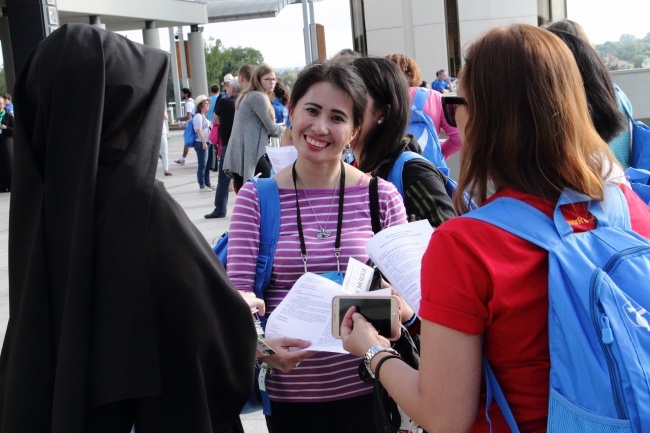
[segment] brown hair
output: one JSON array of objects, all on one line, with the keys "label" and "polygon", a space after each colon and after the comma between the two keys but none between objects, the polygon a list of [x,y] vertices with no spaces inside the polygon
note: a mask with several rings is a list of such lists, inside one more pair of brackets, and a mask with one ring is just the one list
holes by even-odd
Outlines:
[{"label": "brown hair", "polygon": [[263,87],[261,81],[263,76],[271,73],[275,73],[274,69],[268,65],[263,64],[256,67],[252,74],[249,87],[244,89],[236,101],[235,107],[238,109],[241,102],[246,95],[255,91],[263,93],[267,96],[266,101],[268,102],[267,109],[271,118],[275,120],[275,112],[270,101],[270,92],[266,92]]},{"label": "brown hair", "polygon": [[241,77],[247,81],[250,81],[253,72],[253,68],[251,65],[247,64],[242,64],[238,70],[238,77]]},{"label": "brown hair", "polygon": [[586,33],[583,27],[578,23],[574,21],[567,19],[561,19],[545,26],[545,28],[550,29],[561,30],[571,34],[581,39],[587,43],[590,43]]},{"label": "brown hair", "polygon": [[273,90],[273,94],[274,94],[276,98],[280,99],[281,103],[286,106],[289,102],[290,98],[290,92],[287,91],[283,82],[279,80],[278,80],[275,85]]},{"label": "brown hair", "polygon": [[407,78],[410,87],[418,87],[422,82],[421,72],[419,67],[415,61],[409,57],[402,54],[390,54],[386,56],[386,59],[394,63],[403,71]]},{"label": "brown hair", "polygon": [[[563,42],[548,31],[530,25],[519,24],[493,29],[469,46],[465,54],[465,65],[460,76],[463,94],[467,100],[467,117],[458,191],[469,191],[476,200],[486,200],[490,183],[498,189],[506,187],[543,197],[557,197],[565,187],[572,187],[594,199],[603,199],[604,176],[608,176],[614,156],[594,128],[589,115],[584,89],[578,68],[571,52]],[[459,213],[468,210],[461,194],[455,194],[454,203]]]}]

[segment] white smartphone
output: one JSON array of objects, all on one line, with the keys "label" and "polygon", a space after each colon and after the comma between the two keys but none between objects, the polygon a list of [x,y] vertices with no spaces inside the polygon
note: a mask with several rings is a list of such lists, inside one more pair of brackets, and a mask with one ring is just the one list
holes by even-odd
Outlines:
[{"label": "white smartphone", "polygon": [[391,340],[395,340],[399,335],[400,329],[398,309],[399,305],[398,298],[394,296],[348,295],[350,296],[334,296],[332,303],[332,335],[336,338],[341,339],[340,329],[342,321],[346,313],[351,306],[355,306],[357,311],[365,317],[375,328],[379,334]]}]

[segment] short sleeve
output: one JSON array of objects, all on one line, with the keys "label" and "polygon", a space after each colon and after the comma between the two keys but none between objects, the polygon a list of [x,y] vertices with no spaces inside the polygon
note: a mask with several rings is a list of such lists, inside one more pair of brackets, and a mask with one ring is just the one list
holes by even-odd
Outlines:
[{"label": "short sleeve", "polygon": [[492,285],[490,275],[479,256],[474,253],[473,248],[455,234],[456,229],[469,230],[473,222],[466,219],[455,218],[441,225],[433,234],[422,261],[421,283],[422,289],[422,297],[419,314],[421,318],[458,331],[470,334],[483,334],[489,314],[487,305]]},{"label": "short sleeve", "polygon": [[378,177],[378,189],[380,204],[380,215],[382,223],[382,227],[385,228],[397,225],[404,224],[408,222],[402,198],[394,185]]},{"label": "short sleeve", "polygon": [[192,118],[193,128],[195,130],[202,130],[202,120],[201,115],[194,115],[193,120]]}]

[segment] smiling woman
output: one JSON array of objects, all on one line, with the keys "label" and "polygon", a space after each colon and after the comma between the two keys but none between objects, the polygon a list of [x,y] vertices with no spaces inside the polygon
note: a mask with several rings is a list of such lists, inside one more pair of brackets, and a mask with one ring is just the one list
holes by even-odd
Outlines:
[{"label": "smiling woman", "polygon": [[[334,278],[342,278],[350,256],[365,263],[367,256],[363,248],[373,234],[369,205],[369,176],[341,161],[342,151],[356,135],[363,120],[366,98],[363,82],[351,66],[316,62],[301,72],[294,86],[291,101],[292,138],[298,153],[296,163],[273,176],[279,188],[281,215],[280,232],[274,258],[270,285],[264,290],[267,314],[272,313],[299,277],[307,272],[336,274]],[[265,340],[278,353],[262,359],[276,368],[276,373],[267,377],[267,387],[271,401],[272,415],[266,417],[269,433],[354,431],[360,433],[373,433],[371,386],[361,382],[357,374],[360,359],[350,355],[287,350],[276,339]],[[251,292],[259,248],[260,213],[257,204],[257,191],[251,182],[242,187],[236,201],[231,222],[228,255],[228,274],[238,291]],[[401,197],[392,184],[379,179],[378,190],[382,228],[407,222]]]}]

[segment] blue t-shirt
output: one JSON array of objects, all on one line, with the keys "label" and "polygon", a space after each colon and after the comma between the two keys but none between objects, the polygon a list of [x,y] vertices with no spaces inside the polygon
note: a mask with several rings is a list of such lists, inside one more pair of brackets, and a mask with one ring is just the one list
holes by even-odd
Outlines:
[{"label": "blue t-shirt", "polygon": [[285,123],[286,120],[288,120],[288,111],[286,107],[287,106],[284,106],[279,98],[277,98],[273,101],[272,105],[275,112],[275,119],[276,123]]},{"label": "blue t-shirt", "polygon": [[432,89],[437,91],[441,93],[445,90],[450,90],[450,86],[448,82],[443,80],[437,79],[432,83]]}]

